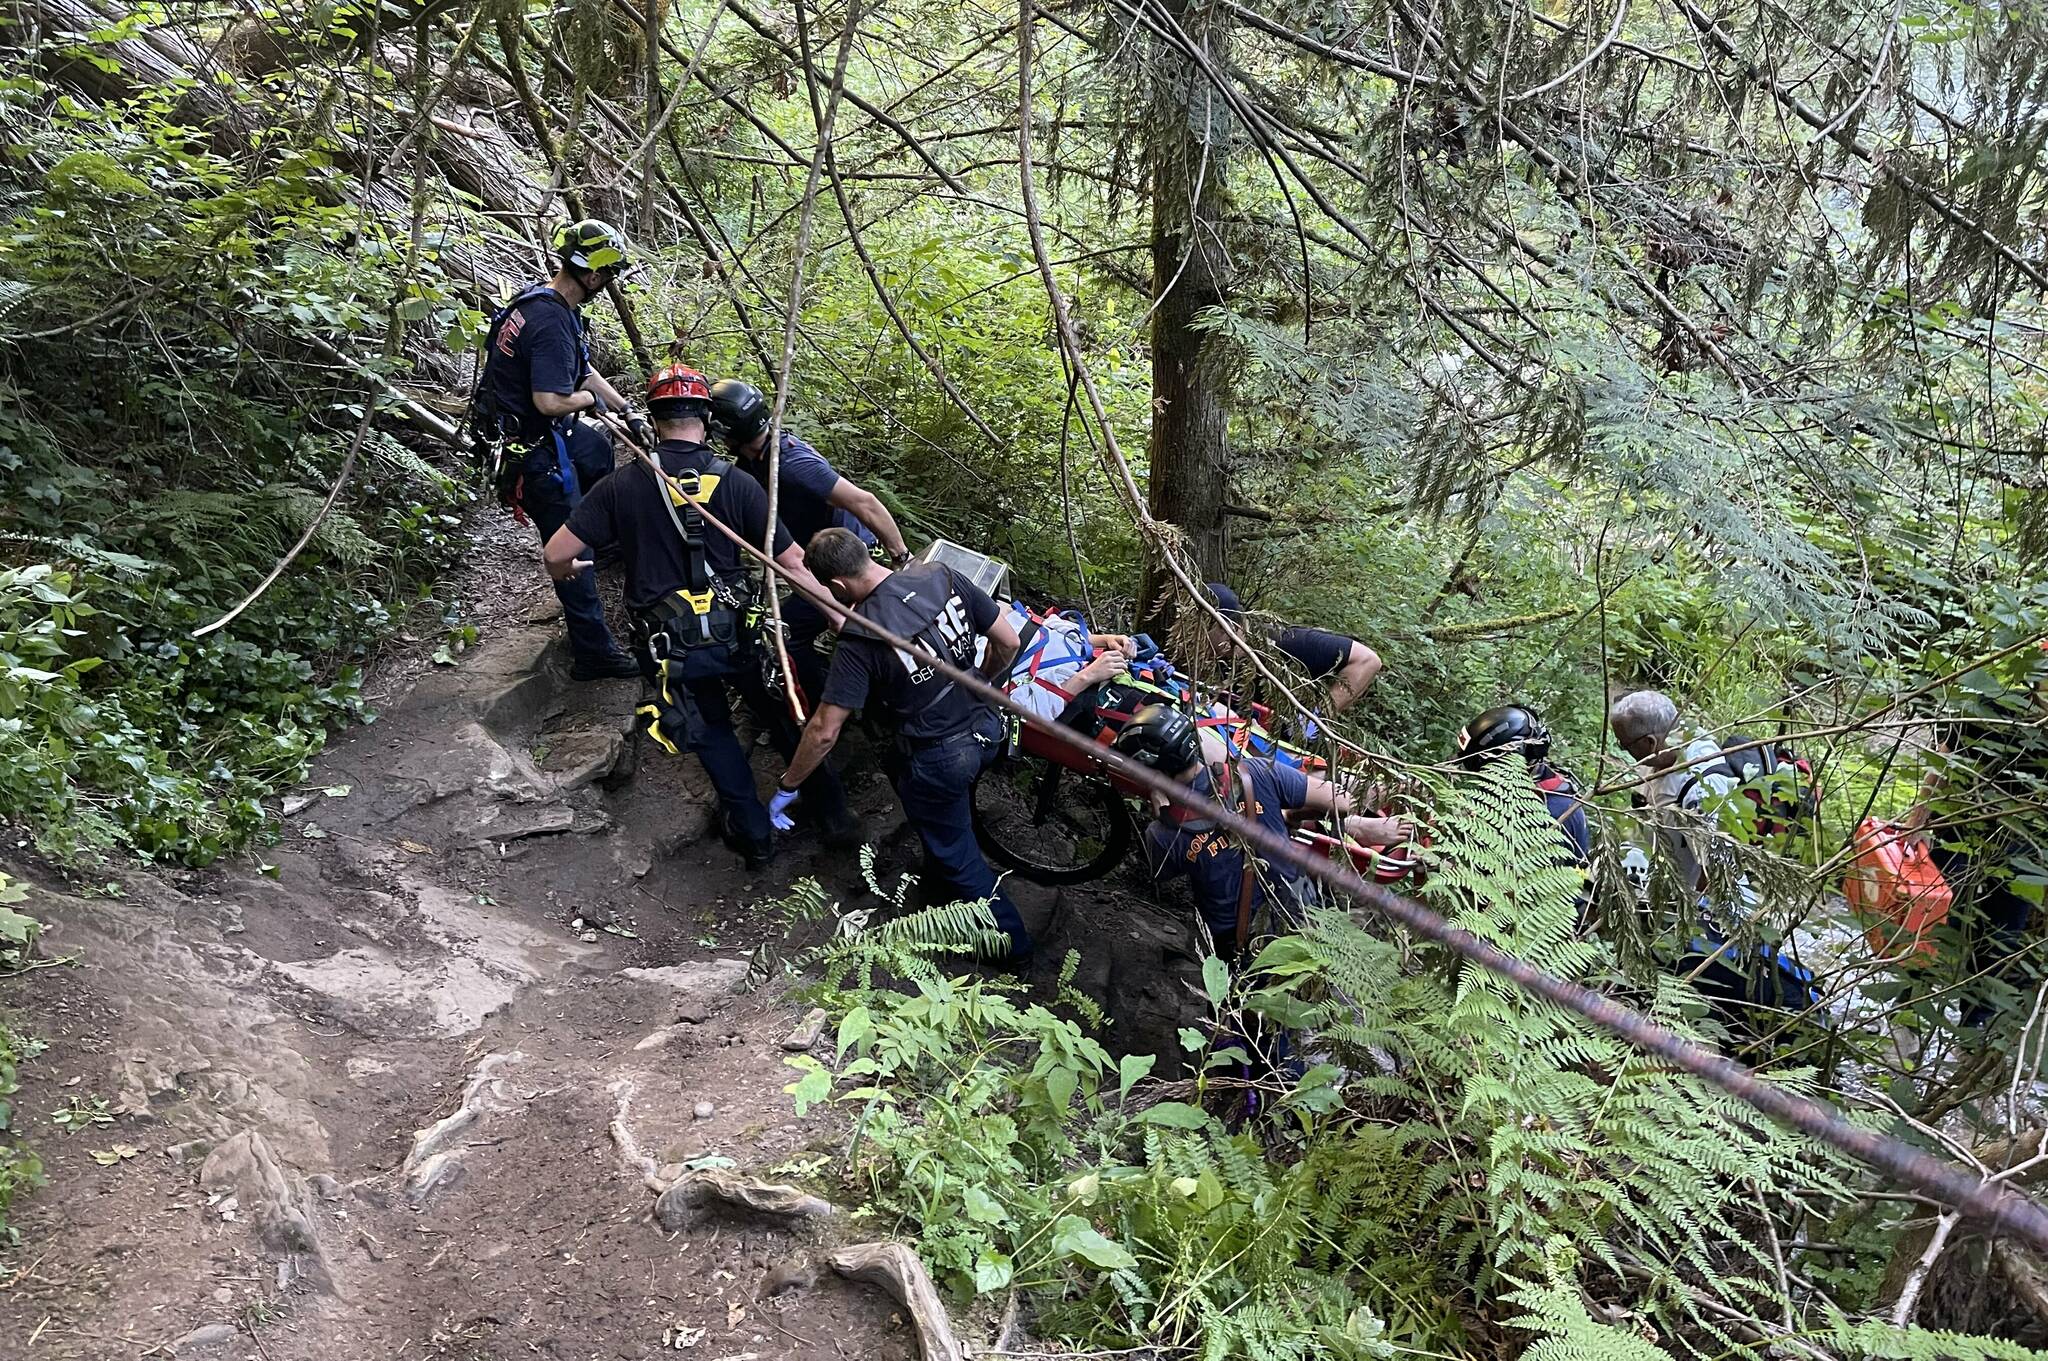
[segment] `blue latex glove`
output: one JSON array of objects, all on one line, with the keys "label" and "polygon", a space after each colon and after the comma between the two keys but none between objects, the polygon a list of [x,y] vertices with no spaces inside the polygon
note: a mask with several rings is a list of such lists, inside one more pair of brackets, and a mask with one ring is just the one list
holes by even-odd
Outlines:
[{"label": "blue latex glove", "polygon": [[786,810],[796,802],[800,796],[800,792],[778,789],[768,805],[768,809],[771,825],[778,831],[790,831],[794,826],[794,822],[788,815]]},{"label": "blue latex glove", "polygon": [[1317,738],[1321,730],[1317,721],[1313,715],[1303,715],[1302,730],[1304,740],[1312,741]]}]

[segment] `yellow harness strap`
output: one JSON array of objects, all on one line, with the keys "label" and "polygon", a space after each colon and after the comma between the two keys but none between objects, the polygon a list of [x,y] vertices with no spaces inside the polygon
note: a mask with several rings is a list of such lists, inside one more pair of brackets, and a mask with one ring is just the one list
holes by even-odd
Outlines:
[{"label": "yellow harness strap", "polygon": [[[663,472],[663,478],[666,491],[673,506],[701,516],[699,508],[707,504],[722,479],[720,474],[692,472],[672,475]],[[714,603],[714,591],[708,585],[702,592],[680,588],[671,593],[686,604],[694,615],[701,616],[709,615]],[[702,530],[699,526],[699,542],[689,545],[692,552],[701,554],[703,550],[701,538]]]}]

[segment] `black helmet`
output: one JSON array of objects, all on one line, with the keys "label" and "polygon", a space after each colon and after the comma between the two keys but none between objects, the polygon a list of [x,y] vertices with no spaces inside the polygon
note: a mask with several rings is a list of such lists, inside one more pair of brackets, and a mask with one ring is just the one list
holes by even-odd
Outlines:
[{"label": "black helmet", "polygon": [[736,445],[748,445],[769,424],[770,406],[763,392],[755,386],[742,380],[727,378],[712,384],[710,391],[713,425]]},{"label": "black helmet", "polygon": [[1120,731],[1113,744],[1116,751],[1160,773],[1176,776],[1201,761],[1201,745],[1195,725],[1186,713],[1167,705],[1154,703],[1139,709]]},{"label": "black helmet", "polygon": [[1547,759],[1551,734],[1533,711],[1518,705],[1508,705],[1489,709],[1472,720],[1460,731],[1458,739],[1459,761],[1468,770],[1478,770],[1489,753],[1517,748],[1531,765]]}]

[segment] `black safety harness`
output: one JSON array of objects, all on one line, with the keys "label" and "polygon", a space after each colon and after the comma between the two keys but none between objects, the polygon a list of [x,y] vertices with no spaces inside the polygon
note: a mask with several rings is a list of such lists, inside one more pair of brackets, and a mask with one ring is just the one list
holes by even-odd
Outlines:
[{"label": "black safety harness", "polygon": [[[575,308],[547,282],[529,286],[492,314],[482,347],[465,421],[469,453],[498,498],[522,524],[527,522],[523,506],[524,469],[508,459],[511,449],[529,450],[541,441],[524,441],[513,413],[504,410],[484,380],[506,323],[529,302],[546,299],[569,313],[578,335],[581,366],[589,368],[589,348],[581,319]],[[545,437],[553,442],[559,474],[564,479],[564,493],[572,505],[578,498],[578,485],[568,451],[563,421],[552,421]]]},{"label": "black safety harness", "polygon": [[718,651],[720,663],[745,650],[753,640],[759,621],[750,577],[735,583],[712,572],[705,546],[705,520],[700,509],[734,468],[730,460],[716,457],[705,470],[660,474],[663,492],[685,549],[685,582],[651,605],[634,611],[635,634],[655,664],[656,699],[637,708],[649,736],[673,755],[691,747],[705,722],[683,681],[688,675],[692,657]]}]

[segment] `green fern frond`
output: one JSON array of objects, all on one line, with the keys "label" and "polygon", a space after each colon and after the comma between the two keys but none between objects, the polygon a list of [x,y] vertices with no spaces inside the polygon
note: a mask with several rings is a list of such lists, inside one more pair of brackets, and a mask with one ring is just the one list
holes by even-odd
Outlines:
[{"label": "green fern frond", "polygon": [[2003,1339],[1912,1327],[1895,1327],[1888,1322],[1874,1319],[1852,1321],[1831,1309],[1825,1337],[1846,1356],[1869,1361],[2048,1361],[2048,1353]]},{"label": "green fern frond", "polygon": [[1533,1333],[1539,1339],[1523,1354],[1527,1361],[1673,1361],[1669,1353],[1635,1331],[1592,1319],[1578,1289],[1555,1281],[1541,1286],[1518,1282],[1505,1298],[1530,1312],[1508,1320],[1506,1325]]},{"label": "green fern frond", "polygon": [[1090,1029],[1100,1031],[1109,1025],[1109,1018],[1097,1002],[1073,985],[1082,959],[1079,951],[1069,950],[1064,959],[1055,986],[1055,995],[1059,1003],[1070,1008],[1083,1019]]},{"label": "green fern frond", "polygon": [[962,956],[1001,957],[1011,948],[1008,936],[997,926],[986,901],[937,905],[833,940],[809,952],[801,962],[805,967],[821,967],[827,989],[839,989],[851,974],[862,989],[872,989],[876,973],[895,976],[915,982],[936,981],[941,973],[934,960]]}]

